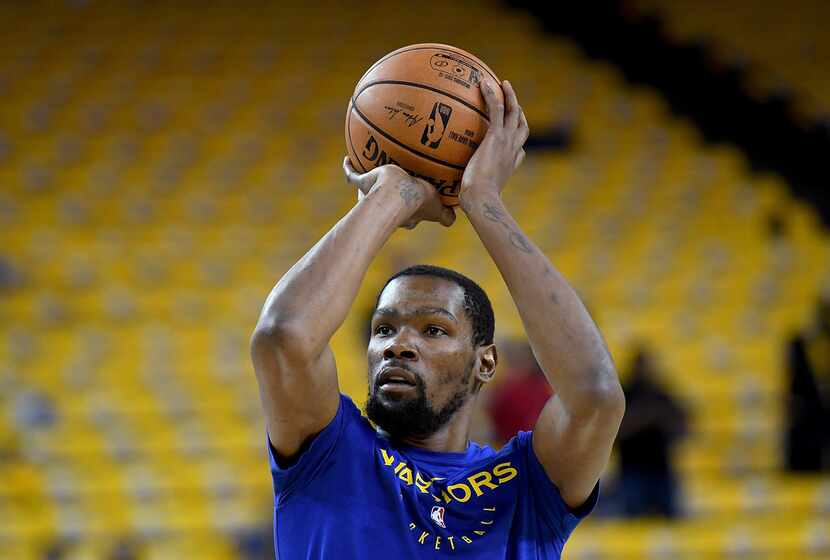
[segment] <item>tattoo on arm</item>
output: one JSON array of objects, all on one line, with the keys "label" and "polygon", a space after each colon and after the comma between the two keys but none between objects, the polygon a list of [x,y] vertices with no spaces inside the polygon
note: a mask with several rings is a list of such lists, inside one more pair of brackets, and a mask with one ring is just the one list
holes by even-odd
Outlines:
[{"label": "tattoo on arm", "polygon": [[399,192],[400,196],[408,207],[415,205],[421,201],[423,197],[423,193],[420,190],[415,181],[411,179],[406,179],[401,185]]},{"label": "tattoo on arm", "polygon": [[528,254],[531,254],[533,251],[532,247],[527,239],[524,235],[520,233],[515,231],[511,231],[510,236],[510,240],[514,247],[519,249]]},{"label": "tattoo on arm", "polygon": [[525,253],[530,254],[534,251],[530,242],[521,232],[514,230],[506,220],[502,211],[498,208],[485,202],[483,205],[484,210],[483,215],[491,221],[498,223],[504,227],[508,234],[508,238],[512,245]]}]

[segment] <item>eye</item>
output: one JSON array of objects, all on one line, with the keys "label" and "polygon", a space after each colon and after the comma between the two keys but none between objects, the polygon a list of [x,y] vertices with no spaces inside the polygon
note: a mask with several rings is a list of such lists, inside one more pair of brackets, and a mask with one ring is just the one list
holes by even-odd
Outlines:
[{"label": "eye", "polygon": [[391,334],[392,330],[388,325],[379,325],[375,330],[375,334],[379,336],[386,336],[390,334]]},{"label": "eye", "polygon": [[447,335],[446,331],[439,327],[435,326],[428,326],[425,332],[430,336],[438,336]]}]

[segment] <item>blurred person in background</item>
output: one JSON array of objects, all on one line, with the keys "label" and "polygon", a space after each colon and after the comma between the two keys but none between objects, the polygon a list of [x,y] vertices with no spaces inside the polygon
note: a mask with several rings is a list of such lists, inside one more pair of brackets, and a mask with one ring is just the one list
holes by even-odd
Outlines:
[{"label": "blurred person in background", "polygon": [[41,555],[42,560],[64,560],[69,557],[69,555],[71,548],[70,542],[68,539],[61,537],[57,537],[50,541],[46,546]]},{"label": "blurred person in background", "polygon": [[21,274],[4,255],[0,255],[0,292],[16,288],[21,287],[23,283]]},{"label": "blurred person in background", "polygon": [[623,511],[626,516],[633,517],[656,515],[671,518],[677,517],[679,513],[677,502],[679,491],[679,482],[673,466],[672,446],[687,434],[687,414],[679,403],[659,382],[654,359],[647,347],[642,345],[637,350],[624,384],[627,407],[617,439],[617,446],[619,454],[619,490]]},{"label": "blurred person in background", "polygon": [[785,445],[786,466],[789,471],[810,473],[830,469],[830,405],[830,302],[823,297],[817,304],[813,324],[807,329],[792,336],[787,345],[787,377]]},{"label": "blurred person in background", "polygon": [[501,446],[520,431],[531,430],[548,400],[553,395],[553,391],[537,361],[529,344],[523,340],[506,340],[499,344],[502,357],[507,364],[502,374],[503,378],[491,391],[486,401],[486,407],[496,444]]},{"label": "blurred person in background", "polygon": [[127,535],[128,536],[123,536],[116,541],[107,558],[109,560],[138,560],[142,557],[141,550],[138,542],[134,537]]},{"label": "blurred person in background", "polygon": [[510,84],[503,81],[506,104],[496,100],[497,84],[488,79],[479,84],[489,110],[489,129],[464,172],[459,195],[460,206],[501,274],[520,313],[526,333],[556,396],[549,399],[532,432],[522,432],[499,452],[469,440],[479,390],[493,378],[499,358],[493,340],[495,321],[489,298],[477,283],[454,271],[432,266],[413,266],[392,276],[378,295],[368,350],[368,398],[364,417],[351,399],[341,394],[330,339],[346,318],[374,257],[397,228],[414,228],[421,220],[453,225],[454,209],[443,206],[435,187],[389,164],[359,176],[346,158],[346,178],[359,189],[357,204],[276,284],[266,301],[251,340],[251,353],[266,419],[268,454],[275,496],[275,548],[280,558],[417,558],[436,551],[459,558],[558,559],[572,530],[597,504],[600,475],[607,463],[626,403],[616,370],[600,333],[576,293],[540,249],[526,237],[500,197],[503,187],[522,160],[529,128]]},{"label": "blurred person in background", "polygon": [[268,525],[249,528],[241,528],[234,531],[233,537],[240,560],[266,560],[275,559],[276,555],[274,549],[272,536],[272,528],[269,523]]}]

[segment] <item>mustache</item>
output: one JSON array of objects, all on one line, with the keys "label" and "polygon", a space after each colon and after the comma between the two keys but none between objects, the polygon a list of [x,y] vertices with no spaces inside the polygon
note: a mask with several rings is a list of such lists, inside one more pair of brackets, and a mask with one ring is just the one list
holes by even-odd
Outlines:
[{"label": "mustache", "polygon": [[395,368],[404,370],[409,372],[416,376],[418,374],[405,362],[393,359],[388,361],[384,363],[380,370]]}]

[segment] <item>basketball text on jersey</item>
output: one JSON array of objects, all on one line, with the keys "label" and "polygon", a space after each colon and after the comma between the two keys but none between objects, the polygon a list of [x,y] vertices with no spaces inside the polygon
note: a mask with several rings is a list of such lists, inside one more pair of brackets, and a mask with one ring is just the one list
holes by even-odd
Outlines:
[{"label": "basketball text on jersey", "polygon": [[[441,484],[444,478],[436,477],[426,477],[384,448],[379,448],[379,458],[383,466],[392,470],[400,481],[408,486],[415,485],[421,493],[430,494],[436,502],[448,504],[454,501],[465,503],[475,497],[484,496],[517,477],[519,472],[509,460],[468,476],[462,481],[447,485]],[[482,517],[478,521],[478,527],[455,534],[436,534],[434,527],[422,527],[413,520],[408,527],[420,545],[429,545],[434,550],[443,550],[455,551],[457,547],[472,545],[477,539],[485,536],[489,527],[495,522],[496,507],[481,507]],[[441,529],[447,529],[447,508],[443,505],[434,505],[430,511],[430,520]]]}]

